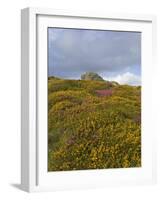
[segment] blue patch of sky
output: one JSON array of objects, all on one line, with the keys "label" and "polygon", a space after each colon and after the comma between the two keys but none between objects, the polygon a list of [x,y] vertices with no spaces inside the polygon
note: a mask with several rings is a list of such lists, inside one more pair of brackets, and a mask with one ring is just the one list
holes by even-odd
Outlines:
[{"label": "blue patch of sky", "polygon": [[[138,80],[141,79],[141,32],[126,32],[120,31],[98,30],[73,29],[57,28],[48,28],[48,76],[56,76],[61,78],[70,79],[80,79],[81,74],[91,71],[99,74],[106,79],[113,77],[113,81],[114,79],[119,76],[125,77],[124,74],[130,74],[129,78],[135,77],[135,83],[137,75]],[[132,79],[128,82],[132,83]],[[140,82],[137,83],[140,84]]]}]

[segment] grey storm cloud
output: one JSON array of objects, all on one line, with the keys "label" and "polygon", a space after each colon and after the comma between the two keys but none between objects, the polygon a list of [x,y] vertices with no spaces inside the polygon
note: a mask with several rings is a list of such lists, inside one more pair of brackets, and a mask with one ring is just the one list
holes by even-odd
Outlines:
[{"label": "grey storm cloud", "polygon": [[95,72],[101,74],[99,75],[112,76],[117,75],[121,73],[126,72],[140,74],[141,58],[141,33],[137,32],[106,31],[98,30],[71,29],[55,28],[48,28],[48,52],[49,76],[53,75],[64,78],[74,78],[78,79],[82,73],[89,71]]}]

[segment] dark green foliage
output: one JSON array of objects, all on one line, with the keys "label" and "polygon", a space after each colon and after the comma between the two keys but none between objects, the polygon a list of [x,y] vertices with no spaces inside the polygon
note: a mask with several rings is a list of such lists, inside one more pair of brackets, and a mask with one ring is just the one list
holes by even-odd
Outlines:
[{"label": "dark green foliage", "polygon": [[[48,170],[51,171],[72,170],[91,169],[117,168],[136,167],[141,167],[141,87],[122,85],[115,83],[103,81],[87,80],[65,80],[54,78],[50,78],[48,81],[48,156]],[[112,91],[112,95],[108,96],[99,96],[96,91],[106,90],[110,89]]]}]

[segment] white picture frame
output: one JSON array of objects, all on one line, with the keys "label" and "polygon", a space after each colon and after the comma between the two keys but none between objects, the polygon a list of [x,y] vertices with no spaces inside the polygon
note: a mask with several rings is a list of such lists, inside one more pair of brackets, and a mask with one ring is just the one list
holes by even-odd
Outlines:
[{"label": "white picture frame", "polygon": [[[152,94],[152,85],[149,79],[152,75],[152,71],[155,66],[156,46],[156,16],[148,15],[117,14],[105,13],[57,10],[40,8],[24,8],[21,13],[21,85],[21,188],[26,191],[30,192],[39,191],[50,191],[68,189],[92,188],[126,184],[130,185],[145,184],[154,184],[156,181],[156,168],[155,133],[151,133],[154,123],[154,119],[151,114],[153,106],[150,97]],[[47,118],[45,121],[46,113],[46,106],[47,102],[46,91],[47,78],[46,74],[47,70],[47,51],[45,38],[46,38],[45,31],[47,27],[54,25],[62,27],[95,28],[101,29],[106,28],[107,21],[111,30],[141,31],[143,35],[142,51],[143,79],[144,88],[142,96],[143,114],[143,121],[145,120],[142,140],[143,144],[143,166],[139,169],[116,169],[75,171],[61,172],[47,172],[47,133],[46,135]],[[43,92],[39,92],[41,88]]]}]

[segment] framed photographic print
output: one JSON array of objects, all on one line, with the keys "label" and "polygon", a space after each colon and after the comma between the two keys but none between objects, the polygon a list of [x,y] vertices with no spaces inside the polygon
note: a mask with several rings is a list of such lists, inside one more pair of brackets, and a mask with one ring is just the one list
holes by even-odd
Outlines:
[{"label": "framed photographic print", "polygon": [[35,191],[51,191],[64,189],[85,188],[92,188],[126,184],[151,184],[156,182],[154,119],[152,115],[152,73],[155,66],[155,50],[156,38],[155,33],[156,21],[154,16],[126,15],[121,14],[78,12],[33,8],[22,9],[21,32],[22,54],[21,58],[22,72],[21,70],[22,86],[21,90],[22,96],[21,105],[22,117],[21,130],[22,134],[21,147],[21,183],[22,189],[30,192]]}]

